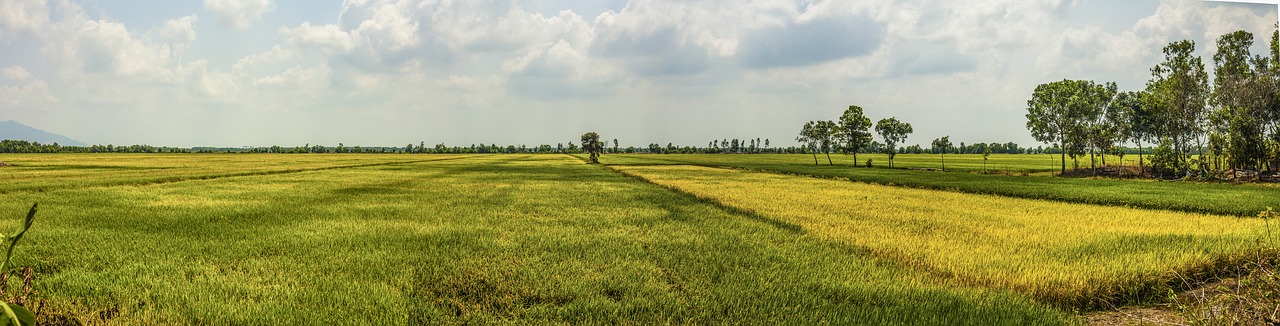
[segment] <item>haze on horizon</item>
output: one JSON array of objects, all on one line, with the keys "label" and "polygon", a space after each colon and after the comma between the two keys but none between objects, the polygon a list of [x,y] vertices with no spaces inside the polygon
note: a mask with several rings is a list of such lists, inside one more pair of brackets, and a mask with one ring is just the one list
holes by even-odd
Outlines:
[{"label": "haze on horizon", "polygon": [[1065,79],[1116,81],[1123,90],[1141,90],[1167,43],[1189,38],[1209,66],[1218,35],[1242,29],[1255,33],[1254,53],[1264,54],[1277,21],[1275,5],[1183,1],[1013,0],[983,1],[482,1],[276,0],[136,1],[0,0],[0,121],[13,120],[94,144],[149,144],[159,146],[301,146],[305,144],[384,146],[487,143],[536,145],[575,141],[586,130],[634,147],[651,143],[703,146],[714,138],[769,138],[775,146],[788,146],[804,121],[835,118],[850,104],[862,106],[873,121],[893,115],[916,126],[906,144],[925,143],[948,134],[956,142],[1011,142],[1036,147],[1025,127],[1025,103],[1036,84]]}]

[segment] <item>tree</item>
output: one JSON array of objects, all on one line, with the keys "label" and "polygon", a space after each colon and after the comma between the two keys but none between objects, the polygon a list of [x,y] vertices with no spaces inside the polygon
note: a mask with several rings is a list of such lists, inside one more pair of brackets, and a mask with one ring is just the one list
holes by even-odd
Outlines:
[{"label": "tree", "polygon": [[836,148],[836,131],[839,127],[835,122],[827,120],[817,121],[814,129],[818,138],[819,147],[826,155],[830,165],[834,165],[829,154]]},{"label": "tree", "polygon": [[582,149],[589,154],[589,157],[592,164],[595,164],[599,163],[598,158],[601,154],[604,144],[600,139],[599,135],[595,132],[589,132],[582,135],[581,139]]},{"label": "tree", "polygon": [[1217,155],[1225,154],[1230,158],[1229,164],[1233,170],[1248,169],[1260,170],[1262,163],[1266,161],[1267,151],[1263,135],[1266,128],[1268,111],[1274,103],[1275,88],[1268,59],[1257,57],[1251,66],[1249,49],[1253,43],[1253,34],[1240,30],[1220,37],[1217,41],[1218,50],[1214,57],[1214,89],[1210,102],[1217,110],[1209,114],[1210,128],[1212,132],[1210,146]]},{"label": "tree", "polygon": [[1164,61],[1151,68],[1152,78],[1147,84],[1147,89],[1161,108],[1154,117],[1154,122],[1163,134],[1161,138],[1168,138],[1172,157],[1177,158],[1171,162],[1185,176],[1190,176],[1192,172],[1188,163],[1191,156],[1193,142],[1202,149],[1207,111],[1207,101],[1210,95],[1207,76],[1203,63],[1200,57],[1194,55],[1195,45],[1192,41],[1184,40],[1171,43],[1162,49],[1165,56]]},{"label": "tree", "polygon": [[987,169],[986,168],[986,164],[991,154],[990,148],[988,147],[984,149],[982,153],[983,159],[983,173],[986,173]]},{"label": "tree", "polygon": [[942,170],[945,171],[945,155],[952,144],[949,139],[949,136],[944,136],[944,137],[933,140],[932,144],[933,148],[937,149],[941,153],[942,165]]},{"label": "tree", "polygon": [[872,137],[868,129],[872,127],[870,119],[864,116],[862,107],[851,105],[844,112],[838,120],[838,125],[836,129],[837,140],[840,145],[840,149],[846,153],[852,153],[854,157],[854,165],[856,168],[858,162],[857,153],[865,148],[872,141]]},{"label": "tree", "polygon": [[1027,128],[1035,139],[1044,143],[1055,144],[1062,149],[1061,158],[1061,172],[1065,173],[1065,158],[1069,154],[1075,159],[1082,151],[1087,128],[1082,123],[1088,115],[1087,86],[1090,82],[1071,80],[1065,80],[1038,85],[1033,92],[1032,97],[1027,103]]},{"label": "tree", "polygon": [[885,140],[885,152],[889,158],[889,166],[892,167],[894,158],[896,153],[895,146],[905,140],[909,134],[913,132],[911,124],[899,121],[895,116],[878,121],[875,127],[876,132]]},{"label": "tree", "polygon": [[814,158],[815,165],[818,165],[818,161],[816,155],[820,136],[816,130],[817,121],[810,121],[805,123],[796,139],[795,140],[809,149]]},{"label": "tree", "polygon": [[618,151],[619,143],[617,138],[613,139],[613,153],[617,153]]}]

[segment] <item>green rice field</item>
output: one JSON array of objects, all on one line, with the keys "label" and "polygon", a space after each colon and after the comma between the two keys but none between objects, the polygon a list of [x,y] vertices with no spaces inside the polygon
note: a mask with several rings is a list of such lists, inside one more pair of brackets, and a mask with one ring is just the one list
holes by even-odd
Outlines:
[{"label": "green rice field", "polygon": [[[162,324],[837,324],[974,325],[1053,325],[1082,323],[1081,314],[1112,306],[1159,302],[1189,279],[1202,278],[1247,259],[1276,255],[1272,224],[1250,216],[1279,198],[1268,186],[969,174],[972,158],[957,155],[955,172],[851,168],[852,157],[834,166],[814,166],[810,155],[604,155],[601,165],[586,164],[579,156],[557,154],[457,155],[362,154],[5,154],[0,172],[0,230],[12,230],[34,201],[41,205],[35,223],[15,252],[12,265],[35,268],[34,297],[45,301],[40,320],[115,325]],[[1190,201],[1176,197],[1210,190],[1210,199]],[[914,157],[899,154],[898,165],[907,166]]]}]

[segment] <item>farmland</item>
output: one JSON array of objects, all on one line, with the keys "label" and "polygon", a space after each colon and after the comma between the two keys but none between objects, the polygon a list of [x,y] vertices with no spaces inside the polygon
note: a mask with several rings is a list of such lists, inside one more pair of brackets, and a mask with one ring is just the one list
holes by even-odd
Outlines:
[{"label": "farmland", "polygon": [[[1025,176],[1017,175],[966,173],[963,169],[951,172],[917,171],[898,169],[852,167],[852,156],[832,155],[835,166],[828,166],[824,156],[819,156],[821,165],[814,165],[811,155],[674,155],[606,155],[600,161],[605,164],[632,165],[695,165],[713,167],[728,167],[780,173],[842,179],[851,181],[1023,198],[1112,206],[1126,206],[1154,209],[1241,216],[1251,216],[1268,207],[1280,206],[1276,199],[1280,194],[1280,188],[1265,184],[1238,185],[1218,183],[1177,182],[1160,182],[1144,180],[1129,180],[1049,177],[1047,172]],[[1046,162],[1044,155],[993,155],[988,165],[1006,166],[1012,171],[1034,169],[1034,165]],[[915,166],[937,168],[940,162],[937,155],[900,155],[895,162],[911,162]],[[981,155],[949,155],[948,162],[956,161],[961,165],[971,165],[982,160]],[[898,167],[908,167],[908,163],[901,163]]]},{"label": "farmland", "polygon": [[[851,170],[848,166],[813,167],[810,155],[605,155],[600,167],[568,155],[398,155],[144,154],[4,155],[9,167],[0,168],[0,209],[13,217],[0,220],[0,230],[10,230],[33,201],[42,205],[35,225],[14,254],[14,265],[35,267],[37,296],[49,303],[44,312],[93,324],[293,324],[326,321],[342,324],[561,323],[747,323],[1058,324],[1075,322],[1077,313],[1113,304],[1154,303],[1182,276],[1195,277],[1255,255],[1272,254],[1263,220],[1206,213],[1254,203],[1209,203],[1206,209],[1143,209],[1141,197],[1120,197],[1133,203],[1048,200],[927,186],[898,187],[912,181],[850,182],[851,177],[806,172]],[[1064,180],[1077,191],[1096,187],[1089,182],[1118,182],[1123,188],[1100,187],[1100,193],[1164,184],[1175,187],[1223,186],[1223,198],[1246,197],[1270,187],[981,175],[958,172],[861,169],[891,180],[964,176],[950,181],[963,184],[1015,178],[1028,185],[1049,188]]]}]

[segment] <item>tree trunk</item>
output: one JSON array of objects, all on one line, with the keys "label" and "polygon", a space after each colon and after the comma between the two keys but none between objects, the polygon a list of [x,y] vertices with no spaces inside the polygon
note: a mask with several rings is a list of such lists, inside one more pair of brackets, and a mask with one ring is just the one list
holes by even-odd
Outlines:
[{"label": "tree trunk", "polygon": [[1144,154],[1144,151],[1141,145],[1141,144],[1140,140],[1137,144],[1137,145],[1139,149],[1139,154],[1138,152],[1139,157],[1140,177],[1145,178],[1145,167],[1143,158]]},{"label": "tree trunk", "polygon": [[854,162],[853,162],[852,166],[856,168],[858,165],[860,161],[858,161],[857,156],[857,151],[853,151]]},{"label": "tree trunk", "polygon": [[831,160],[830,156],[830,152],[826,152],[826,156],[827,156],[829,162],[829,166],[833,166],[832,160]]},{"label": "tree trunk", "polygon": [[810,153],[814,154],[813,155],[815,162],[815,166],[818,165],[818,160],[816,156],[816,151]]},{"label": "tree trunk", "polygon": [[1062,143],[1060,143],[1059,146],[1062,151],[1061,156],[1061,163],[1060,168],[1061,166],[1061,173],[1059,174],[1065,173],[1065,157],[1066,153]]}]

